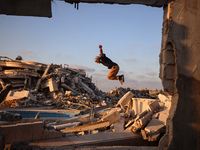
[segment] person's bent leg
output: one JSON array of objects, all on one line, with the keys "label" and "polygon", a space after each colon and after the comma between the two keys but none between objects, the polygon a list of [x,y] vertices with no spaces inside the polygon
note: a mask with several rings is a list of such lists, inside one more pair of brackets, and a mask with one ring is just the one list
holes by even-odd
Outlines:
[{"label": "person's bent leg", "polygon": [[113,66],[110,70],[107,76],[108,79],[111,80],[119,80],[119,76],[117,76],[117,74],[119,71],[119,66],[117,65],[115,66]]}]

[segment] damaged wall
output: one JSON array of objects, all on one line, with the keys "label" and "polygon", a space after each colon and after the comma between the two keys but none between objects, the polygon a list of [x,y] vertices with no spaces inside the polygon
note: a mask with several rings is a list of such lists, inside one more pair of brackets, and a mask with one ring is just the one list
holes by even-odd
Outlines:
[{"label": "damaged wall", "polygon": [[170,112],[169,118],[167,124],[167,133],[168,141],[167,145],[160,144],[161,146],[170,149],[200,149],[200,128],[199,124],[200,120],[200,96],[199,92],[200,86],[200,71],[199,66],[200,62],[199,55],[199,50],[200,46],[199,43],[200,35],[199,30],[200,22],[199,18],[200,14],[200,0],[180,0],[171,3],[164,7],[163,29],[162,34],[162,43],[160,57],[160,76],[165,90],[170,92],[174,94],[172,100],[172,106]]},{"label": "damaged wall", "polygon": [[12,15],[27,16],[47,17],[52,17],[51,8],[51,0],[1,0],[0,3],[0,14]]},{"label": "damaged wall", "polygon": [[[0,3],[0,14],[13,15],[28,16],[47,17],[52,17],[51,8],[51,2],[54,2],[54,0],[1,0]],[[106,0],[102,1],[98,0],[61,0],[59,1],[64,1],[68,3],[73,4],[74,3],[78,10],[78,4],[81,3],[96,3],[115,4],[121,4],[125,5],[132,4],[140,4],[149,6],[160,7],[167,4],[174,0],[164,0],[166,1],[160,0]]]}]

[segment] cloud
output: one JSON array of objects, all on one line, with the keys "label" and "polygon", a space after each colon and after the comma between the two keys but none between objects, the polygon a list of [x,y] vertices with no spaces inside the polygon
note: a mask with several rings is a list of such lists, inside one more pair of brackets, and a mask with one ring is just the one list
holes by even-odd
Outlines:
[{"label": "cloud", "polygon": [[155,72],[150,72],[148,73],[147,74],[147,75],[152,76],[156,76],[158,74]]},{"label": "cloud", "polygon": [[88,68],[88,67],[75,64],[69,66],[72,68],[84,69],[86,72],[93,72],[97,71],[93,68]]},{"label": "cloud", "polygon": [[132,72],[128,72],[128,74],[132,74],[131,75],[135,73],[131,71]]},{"label": "cloud", "polygon": [[132,62],[136,62],[136,59],[132,58],[128,59],[124,59],[125,62],[128,63]]},{"label": "cloud", "polygon": [[139,88],[145,89],[143,88],[145,88],[153,90],[158,89],[158,90],[163,89],[161,82],[162,81],[157,81],[143,80],[144,81],[140,81],[138,87]]},{"label": "cloud", "polygon": [[1,55],[8,56],[9,53],[7,51],[1,50]]},{"label": "cloud", "polygon": [[144,79],[147,78],[143,75],[137,75],[137,79]]},{"label": "cloud", "polygon": [[139,44],[133,43],[129,43],[125,45],[125,49],[129,50],[133,51],[132,50],[137,48],[141,45]]},{"label": "cloud", "polygon": [[33,60],[34,59],[35,60],[39,58],[39,56],[33,52],[28,50],[21,50],[20,52],[19,50],[19,55],[22,56],[23,59],[26,60]]},{"label": "cloud", "polygon": [[31,51],[26,50],[22,50],[19,52],[25,55],[33,54],[33,52]]},{"label": "cloud", "polygon": [[105,77],[105,75],[100,73],[93,73],[93,77],[94,76],[97,78],[101,77],[99,78]]}]

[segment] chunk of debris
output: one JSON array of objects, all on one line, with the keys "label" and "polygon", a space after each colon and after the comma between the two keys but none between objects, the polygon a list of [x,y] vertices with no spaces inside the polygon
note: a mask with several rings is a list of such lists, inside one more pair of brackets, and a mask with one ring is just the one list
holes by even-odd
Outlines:
[{"label": "chunk of debris", "polygon": [[20,114],[16,113],[12,113],[4,111],[0,111],[0,121],[17,121],[22,119],[22,116]]}]

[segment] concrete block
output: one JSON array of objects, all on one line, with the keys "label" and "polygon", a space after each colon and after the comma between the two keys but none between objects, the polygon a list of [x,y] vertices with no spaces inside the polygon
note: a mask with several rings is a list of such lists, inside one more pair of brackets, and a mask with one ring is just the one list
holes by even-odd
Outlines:
[{"label": "concrete block", "polygon": [[171,101],[167,101],[165,102],[165,106],[169,111],[171,107]]},{"label": "concrete block", "polygon": [[164,79],[164,70],[165,64],[160,63],[162,64],[160,64],[160,68],[159,77],[162,79]]},{"label": "concrete block", "polygon": [[161,121],[157,119],[152,119],[149,123],[145,128],[144,130],[149,133],[153,133],[158,132],[164,127],[165,127],[165,126],[162,121]]},{"label": "concrete block", "polygon": [[121,106],[121,108],[125,110],[125,107],[134,95],[131,91],[130,91],[126,93],[118,102],[117,106]]},{"label": "concrete block", "polygon": [[163,78],[162,82],[164,89],[164,91],[166,91],[170,93],[174,93],[175,89],[174,88],[174,80],[164,79]]},{"label": "concrete block", "polygon": [[47,139],[56,138],[63,137],[63,136],[60,132],[52,130],[53,131],[45,130],[44,131],[42,135],[41,139]]},{"label": "concrete block", "polygon": [[135,114],[139,114],[146,110],[147,108],[148,110],[148,100],[143,99],[139,98],[132,98],[133,104],[133,108],[132,108],[135,112]]},{"label": "concrete block", "polygon": [[173,49],[171,50],[164,50],[163,52],[163,56],[162,54],[163,58],[162,60],[163,62],[162,63],[166,64],[170,64],[174,65],[175,63],[175,57]]},{"label": "concrete block", "polygon": [[169,97],[166,96],[162,94],[159,94],[158,97],[161,102],[164,102],[169,100]]},{"label": "concrete block", "polygon": [[156,100],[154,99],[150,99],[136,98],[132,98],[132,107],[133,105],[132,110],[134,110],[135,114],[139,114],[143,112],[148,109],[149,109],[149,104],[150,104]]},{"label": "concrete block", "polygon": [[176,78],[175,75],[175,66],[173,65],[166,65],[164,69],[164,78],[167,79],[175,79]]},{"label": "concrete block", "polygon": [[29,98],[36,101],[36,98],[32,95],[30,91],[24,90],[22,91],[10,91],[7,96],[6,99],[7,100],[12,100],[16,99]]},{"label": "concrete block", "polygon": [[155,100],[155,101],[149,104],[149,107],[150,111],[154,112],[155,110],[160,108],[160,106],[157,100]]},{"label": "concrete block", "polygon": [[55,80],[56,79],[51,78],[48,80],[49,84],[49,88],[50,92],[58,91],[58,85]]},{"label": "concrete block", "polygon": [[121,118],[119,114],[116,110],[111,110],[109,113],[101,118],[102,121],[109,121],[109,123],[110,125],[116,122]]},{"label": "concrete block", "polygon": [[23,123],[12,125],[5,125],[0,127],[2,131],[5,135],[5,143],[10,143],[14,140],[24,140],[28,141],[41,139],[42,134],[44,129],[44,124],[41,120],[40,122],[27,123]]},{"label": "concrete block", "polygon": [[161,121],[162,121],[163,124],[166,125],[166,122],[169,115],[169,109],[165,109],[167,110],[160,111],[159,114],[159,118],[157,118]]}]

